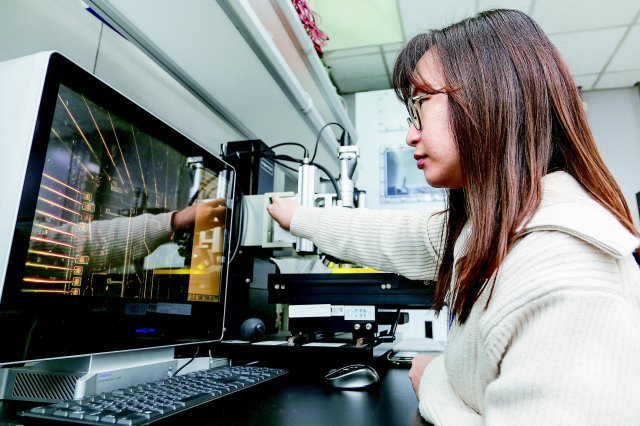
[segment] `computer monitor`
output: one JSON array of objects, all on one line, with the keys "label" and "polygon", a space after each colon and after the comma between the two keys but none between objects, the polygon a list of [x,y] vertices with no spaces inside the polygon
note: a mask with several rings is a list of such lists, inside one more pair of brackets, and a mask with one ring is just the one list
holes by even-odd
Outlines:
[{"label": "computer monitor", "polygon": [[[116,354],[120,359],[133,358],[135,351],[163,348],[221,340],[223,336],[234,172],[232,167],[91,74],[56,52],[44,52],[0,64],[0,129],[2,171],[0,222],[0,366],[43,360],[75,359],[100,354]],[[190,228],[174,231],[175,213],[191,207],[192,219]],[[210,208],[221,204],[221,198],[227,208]],[[86,361],[79,368],[88,369]]]}]

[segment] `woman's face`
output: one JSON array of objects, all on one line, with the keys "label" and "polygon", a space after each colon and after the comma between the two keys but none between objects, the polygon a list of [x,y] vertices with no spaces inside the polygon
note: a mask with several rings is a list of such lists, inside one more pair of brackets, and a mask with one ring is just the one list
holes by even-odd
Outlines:
[{"label": "woman's face", "polygon": [[[439,93],[426,97],[417,105],[423,129],[417,130],[412,124],[409,128],[406,138],[406,143],[414,149],[414,157],[417,162],[417,167],[423,171],[426,180],[432,187],[456,189],[462,187],[462,178],[460,162],[457,146],[450,125],[450,117],[447,93]],[[437,56],[430,50],[425,53],[416,66],[416,71],[424,80],[437,90],[445,86]],[[419,91],[415,91],[412,96],[425,95]]]}]

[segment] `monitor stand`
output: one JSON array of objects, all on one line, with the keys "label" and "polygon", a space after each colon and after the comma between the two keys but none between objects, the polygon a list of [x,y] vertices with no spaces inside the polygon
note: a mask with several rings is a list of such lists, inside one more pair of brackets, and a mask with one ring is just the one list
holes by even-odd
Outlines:
[{"label": "monitor stand", "polygon": [[53,402],[72,399],[77,399],[138,384],[150,382],[171,376],[178,366],[178,360],[174,358],[174,347],[164,347],[160,348],[133,350],[85,356],[54,359],[27,363],[23,366],[0,368],[0,398],[5,399],[40,402]]}]

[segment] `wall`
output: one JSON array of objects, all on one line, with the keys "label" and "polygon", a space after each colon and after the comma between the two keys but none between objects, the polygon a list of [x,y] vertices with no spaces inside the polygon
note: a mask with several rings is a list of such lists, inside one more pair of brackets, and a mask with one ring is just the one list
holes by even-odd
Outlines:
[{"label": "wall", "polygon": [[614,177],[619,184],[631,210],[636,227],[640,229],[640,219],[635,194],[640,191],[640,91],[636,88],[617,89],[585,92],[582,97],[586,105],[588,118],[599,150],[605,162],[609,167]]}]

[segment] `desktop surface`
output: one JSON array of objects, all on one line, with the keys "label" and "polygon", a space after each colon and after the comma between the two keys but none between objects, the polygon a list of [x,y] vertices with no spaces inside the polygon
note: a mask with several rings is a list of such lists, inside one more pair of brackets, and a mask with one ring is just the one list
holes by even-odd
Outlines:
[{"label": "desktop surface", "polygon": [[[418,404],[407,376],[408,369],[391,368],[386,371],[380,371],[382,380],[378,386],[367,390],[343,390],[333,389],[323,385],[320,372],[296,370],[276,381],[222,398],[168,418],[156,424],[241,425],[307,426],[344,425],[354,426],[365,425],[427,425],[420,415],[417,409]],[[0,425],[27,424],[25,419],[16,417],[16,412],[38,404],[13,401],[0,401]]]}]

